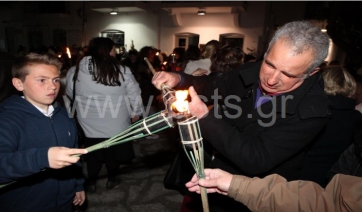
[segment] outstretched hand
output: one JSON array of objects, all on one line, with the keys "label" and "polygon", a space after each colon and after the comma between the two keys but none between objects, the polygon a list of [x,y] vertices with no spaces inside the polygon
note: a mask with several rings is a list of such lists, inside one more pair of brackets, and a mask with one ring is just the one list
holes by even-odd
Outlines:
[{"label": "outstretched hand", "polygon": [[79,154],[86,154],[88,151],[85,149],[74,149],[63,147],[50,147],[48,151],[48,159],[50,168],[57,169],[59,169],[68,166],[77,162],[81,158],[79,157],[72,157],[72,155]]},{"label": "outstretched hand", "polygon": [[192,85],[189,89],[189,94],[191,98],[191,102],[189,102],[189,109],[191,114],[199,119],[200,119],[206,115],[209,111],[208,107],[206,105],[199,97],[194,89],[194,88]]},{"label": "outstretched hand", "polygon": [[189,191],[192,192],[200,193],[200,186],[204,187],[206,188],[208,193],[214,193],[216,192],[227,196],[227,192],[230,186],[233,175],[220,169],[205,169],[204,171],[206,176],[205,179],[198,179],[197,175],[195,174],[189,182],[185,184]]}]

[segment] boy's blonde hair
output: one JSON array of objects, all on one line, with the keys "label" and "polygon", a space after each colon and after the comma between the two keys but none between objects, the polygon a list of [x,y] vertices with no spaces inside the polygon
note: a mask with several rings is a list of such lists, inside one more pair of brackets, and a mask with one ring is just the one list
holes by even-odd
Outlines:
[{"label": "boy's blonde hair", "polygon": [[328,66],[322,69],[321,70],[324,81],[324,88],[325,92],[329,95],[335,95],[339,94],[350,98],[355,94],[357,86],[356,82],[352,75],[342,67],[338,65],[334,65],[332,66]]},{"label": "boy's blonde hair", "polygon": [[60,71],[63,65],[60,59],[53,55],[49,54],[42,54],[30,53],[20,58],[15,61],[12,67],[12,74],[13,78],[17,78],[21,80],[23,82],[25,81],[25,77],[29,74],[28,69],[29,66],[39,65],[41,64],[50,65],[54,65]]}]

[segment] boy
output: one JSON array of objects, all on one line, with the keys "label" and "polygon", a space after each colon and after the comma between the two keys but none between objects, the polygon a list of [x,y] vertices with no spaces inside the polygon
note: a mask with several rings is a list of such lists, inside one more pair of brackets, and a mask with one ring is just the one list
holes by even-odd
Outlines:
[{"label": "boy", "polygon": [[23,93],[23,96],[11,96],[0,104],[0,184],[5,184],[16,181],[0,190],[0,211],[72,211],[72,205],[83,205],[85,198],[81,165],[78,157],[70,157],[74,154],[84,154],[88,151],[84,149],[74,149],[78,146],[75,122],[69,118],[65,109],[58,104],[52,104],[58,93],[60,85],[60,69],[62,64],[56,56],[31,53],[19,59],[14,63],[12,70],[13,77],[12,82],[15,88]]}]

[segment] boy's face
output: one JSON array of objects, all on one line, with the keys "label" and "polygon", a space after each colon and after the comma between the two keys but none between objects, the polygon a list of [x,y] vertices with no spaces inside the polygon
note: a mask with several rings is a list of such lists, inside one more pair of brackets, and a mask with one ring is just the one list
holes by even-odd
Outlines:
[{"label": "boy's face", "polygon": [[47,111],[49,105],[53,103],[59,91],[60,85],[60,76],[59,71],[57,67],[52,65],[38,64],[33,66],[28,66],[28,74],[25,78],[24,82],[17,78],[13,78],[13,84],[16,89],[23,92],[25,99],[34,105]]}]

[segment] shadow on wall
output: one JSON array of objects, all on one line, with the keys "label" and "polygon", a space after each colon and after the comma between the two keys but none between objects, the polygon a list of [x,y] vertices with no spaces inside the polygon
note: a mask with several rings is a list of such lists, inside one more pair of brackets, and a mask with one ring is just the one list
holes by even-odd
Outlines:
[{"label": "shadow on wall", "polygon": [[11,95],[20,93],[13,87],[12,82],[12,75],[11,71],[12,65],[16,58],[13,56],[9,54],[4,52],[0,52],[0,102],[1,102],[5,99]]}]

